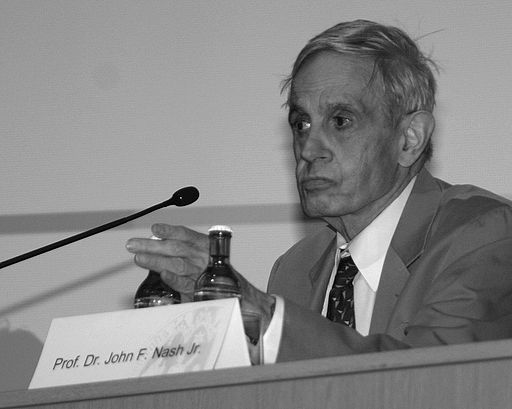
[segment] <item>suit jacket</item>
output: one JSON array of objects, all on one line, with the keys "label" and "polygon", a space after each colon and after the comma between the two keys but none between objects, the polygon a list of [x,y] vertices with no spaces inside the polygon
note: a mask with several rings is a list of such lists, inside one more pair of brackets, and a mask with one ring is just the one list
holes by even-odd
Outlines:
[{"label": "suit jacket", "polygon": [[376,297],[369,335],[363,336],[345,325],[331,322],[320,315],[328,281],[333,267],[336,248],[336,232],[329,226],[297,243],[276,261],[270,276],[268,292],[282,296],[286,302],[282,337],[277,360],[282,361],[405,348],[498,339],[512,337],[512,207],[510,202],[494,194],[470,185],[453,186],[433,177],[425,170],[421,170],[401,217],[387,253]]}]

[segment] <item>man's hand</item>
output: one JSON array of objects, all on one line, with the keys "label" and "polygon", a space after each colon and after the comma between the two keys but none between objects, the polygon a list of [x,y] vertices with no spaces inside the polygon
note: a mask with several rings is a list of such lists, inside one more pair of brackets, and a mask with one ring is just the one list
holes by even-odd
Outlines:
[{"label": "man's hand", "polygon": [[[152,226],[152,234],[161,240],[138,238],[130,239],[126,245],[128,251],[135,254],[135,263],[142,268],[155,271],[160,273],[163,281],[173,288],[181,293],[183,302],[192,301],[195,281],[206,268],[209,258],[209,239],[207,235],[182,226],[172,226],[164,224],[156,224]],[[247,312],[258,313],[262,318],[262,328],[263,334],[268,326],[272,317],[275,298],[259,290],[246,280],[242,275],[235,271],[240,281],[242,297],[241,302],[242,313]]]},{"label": "man's hand", "polygon": [[160,273],[163,281],[176,290],[180,292],[184,302],[192,301],[195,281],[207,266],[209,257],[209,240],[207,235],[195,231],[183,226],[172,226],[164,224],[156,224],[152,226],[152,235],[163,240],[135,238],[128,240],[126,247],[128,251],[135,254],[134,261],[140,267]]}]

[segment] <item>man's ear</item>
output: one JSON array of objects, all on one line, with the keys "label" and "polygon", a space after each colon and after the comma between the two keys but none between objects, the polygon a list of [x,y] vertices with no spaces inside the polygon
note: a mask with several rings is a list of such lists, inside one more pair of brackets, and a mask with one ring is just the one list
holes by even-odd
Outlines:
[{"label": "man's ear", "polygon": [[407,115],[402,119],[401,124],[400,147],[398,163],[404,167],[410,167],[417,161],[426,147],[433,133],[435,126],[435,120],[432,114],[426,111],[418,111]]}]

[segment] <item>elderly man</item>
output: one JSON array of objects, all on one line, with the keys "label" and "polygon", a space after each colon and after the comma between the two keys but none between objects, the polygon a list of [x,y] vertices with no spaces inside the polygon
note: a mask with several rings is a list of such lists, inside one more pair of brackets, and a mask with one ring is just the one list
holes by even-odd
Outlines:
[{"label": "elderly man", "polygon": [[[266,361],[281,361],[393,349],[506,338],[512,336],[512,207],[506,200],[473,186],[453,186],[432,177],[424,167],[432,152],[430,139],[434,129],[435,82],[431,68],[432,64],[405,33],[398,29],[366,21],[355,21],[336,25],[311,40],[299,54],[285,88],[288,92],[289,121],[293,135],[297,184],[303,210],[309,216],[325,219],[326,227],[295,245],[277,260],[271,273],[267,293],[261,292],[240,276],[243,289],[241,309],[261,312],[265,331]],[[164,240],[131,239],[126,245],[140,267],[160,271],[163,279],[189,299],[196,279],[208,262],[207,236],[185,228],[159,224],[152,227],[153,233]]]}]

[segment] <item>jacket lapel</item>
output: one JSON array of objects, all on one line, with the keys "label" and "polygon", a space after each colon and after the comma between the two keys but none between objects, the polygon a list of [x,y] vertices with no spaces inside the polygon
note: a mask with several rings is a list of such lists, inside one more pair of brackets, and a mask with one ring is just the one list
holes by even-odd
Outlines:
[{"label": "jacket lapel", "polygon": [[384,333],[387,327],[393,310],[399,295],[409,276],[409,272],[402,260],[392,247],[390,247],[387,254],[380,280],[375,302],[369,333]]},{"label": "jacket lapel", "polygon": [[392,331],[394,327],[399,326],[401,322],[392,322],[393,311],[399,296],[410,275],[409,266],[422,254],[433,220],[438,209],[442,194],[442,182],[434,179],[427,170],[423,169],[419,174],[396,229],[384,263],[374,307],[370,329],[370,333],[380,333]]},{"label": "jacket lapel", "polygon": [[311,298],[310,309],[317,312],[321,312],[323,305],[328,284],[334,265],[337,240],[336,239],[336,233],[333,237],[323,253],[309,272],[312,288],[312,294]]}]

